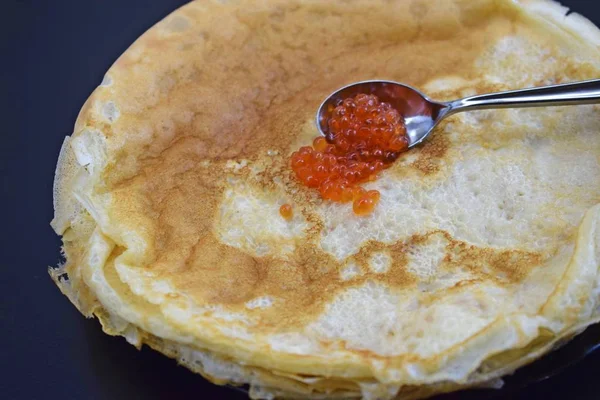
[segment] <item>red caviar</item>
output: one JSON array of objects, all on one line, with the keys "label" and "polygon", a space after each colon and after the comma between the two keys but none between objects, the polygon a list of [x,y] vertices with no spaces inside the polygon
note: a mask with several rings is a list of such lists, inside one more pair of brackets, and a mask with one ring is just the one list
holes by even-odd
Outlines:
[{"label": "red caviar", "polygon": [[358,215],[366,215],[372,212],[379,200],[379,191],[366,191],[357,185],[375,178],[380,171],[386,168],[397,159],[400,153],[408,148],[408,139],[403,118],[389,103],[380,102],[376,95],[359,94],[355,97],[339,101],[328,120],[329,130],[325,137],[317,137],[311,146],[302,147],[292,154],[291,165],[299,180],[308,187],[317,188],[324,199],[339,202],[353,202],[353,210]]},{"label": "red caviar", "polygon": [[280,208],[279,210],[280,214],[283,218],[287,220],[291,220],[293,216],[293,210],[290,204],[283,204]]},{"label": "red caviar", "polygon": [[370,190],[365,193],[354,200],[353,205],[353,210],[355,214],[360,215],[367,215],[371,213],[378,202],[379,202],[380,194],[377,190]]}]

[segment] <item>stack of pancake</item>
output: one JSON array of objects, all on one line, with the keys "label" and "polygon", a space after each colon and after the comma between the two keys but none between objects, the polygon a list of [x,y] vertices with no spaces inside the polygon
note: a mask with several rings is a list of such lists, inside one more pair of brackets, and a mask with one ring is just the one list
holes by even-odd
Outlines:
[{"label": "stack of pancake", "polygon": [[[325,201],[297,181],[290,167],[290,154],[317,136],[313,113],[331,91],[354,81],[380,78],[408,83],[441,101],[481,93],[600,77],[600,31],[587,20],[548,0],[465,0],[381,1],[255,0],[249,1],[193,1],[151,28],[118,59],[83,107],[71,136],[65,139],[56,171],[54,228],[63,238],[66,262],[50,272],[60,289],[86,317],[97,316],[106,334],[123,336],[134,346],[148,345],[218,384],[247,385],[252,398],[323,398],[414,399],[468,387],[500,387],[502,376],[537,358],[598,320],[600,285],[600,107],[586,106],[468,112],[448,118],[426,143],[406,153],[365,188],[378,190],[382,197],[372,215],[356,216],[349,205]],[[281,204],[291,204],[294,216],[288,221],[279,214]]]}]

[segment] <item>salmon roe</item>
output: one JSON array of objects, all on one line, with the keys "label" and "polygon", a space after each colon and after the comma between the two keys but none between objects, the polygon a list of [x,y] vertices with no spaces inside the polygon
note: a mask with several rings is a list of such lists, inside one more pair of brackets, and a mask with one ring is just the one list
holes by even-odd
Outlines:
[{"label": "salmon roe", "polygon": [[293,210],[290,204],[283,204],[280,208],[279,210],[280,214],[283,218],[287,220],[291,220],[293,216]]},{"label": "salmon roe", "polygon": [[337,103],[328,121],[329,130],[325,137],[317,137],[311,146],[302,147],[291,155],[291,165],[298,179],[308,187],[318,189],[324,199],[343,203],[352,201],[355,215],[367,215],[372,212],[379,200],[379,191],[366,191],[358,185],[375,179],[378,173],[389,166],[398,158],[399,154],[408,148],[408,139],[403,118],[390,104],[380,101],[376,95],[359,94],[353,98],[348,98]]}]

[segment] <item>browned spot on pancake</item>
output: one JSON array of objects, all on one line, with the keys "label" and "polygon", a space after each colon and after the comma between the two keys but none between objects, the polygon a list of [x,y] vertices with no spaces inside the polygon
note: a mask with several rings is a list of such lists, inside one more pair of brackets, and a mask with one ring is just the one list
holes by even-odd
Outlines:
[{"label": "browned spot on pancake", "polygon": [[412,163],[411,167],[415,168],[426,175],[432,174],[439,171],[441,161],[445,156],[450,144],[450,140],[438,129],[438,133],[433,135],[420,146],[417,160]]},{"label": "browned spot on pancake", "polygon": [[[372,280],[385,283],[390,286],[398,288],[402,288],[415,283],[415,277],[406,270],[407,260],[406,251],[407,243],[402,241],[389,245],[379,242],[371,241],[364,245],[361,249],[353,258],[362,268],[365,274],[358,279],[361,283],[367,280]],[[391,267],[384,273],[375,273],[370,271],[369,261],[376,252],[387,251],[391,259]]]},{"label": "browned spot on pancake", "polygon": [[447,264],[446,268],[457,267],[467,268],[468,270],[481,279],[486,279],[494,281],[498,283],[512,283],[520,281],[525,278],[531,269],[537,265],[541,264],[543,260],[543,256],[537,253],[519,250],[507,250],[488,248],[480,248],[460,241],[452,240],[448,248],[448,254],[445,260]]},{"label": "browned spot on pancake", "polygon": [[211,234],[200,239],[193,247],[192,254],[186,265],[185,274],[177,274],[178,279],[174,280],[177,286],[187,293],[201,294],[201,298],[197,295],[193,297],[201,303],[216,304],[236,304],[247,300],[259,282],[263,281],[267,273],[259,261],[239,250],[218,242]]},{"label": "browned spot on pancake", "polygon": [[489,248],[483,248],[454,239],[447,231],[437,230],[421,235],[414,235],[406,240],[389,245],[377,242],[371,242],[365,246],[361,250],[354,258],[368,271],[367,262],[375,252],[387,250],[392,258],[392,265],[389,271],[383,274],[372,274],[368,277],[383,281],[393,287],[401,287],[416,283],[417,279],[405,269],[408,264],[408,250],[412,247],[426,244],[430,237],[441,234],[448,242],[445,248],[446,254],[439,266],[440,271],[452,272],[457,269],[467,269],[475,278],[457,282],[456,287],[472,284],[477,281],[487,280],[499,284],[514,283],[523,280],[534,267],[541,264],[544,260],[544,256],[538,253],[512,249],[508,250]]},{"label": "browned spot on pancake", "polygon": [[[468,269],[475,278],[459,281],[453,286],[431,294],[430,298],[424,298],[424,303],[433,302],[445,293],[487,281],[500,285],[517,282],[525,278],[532,267],[541,263],[542,256],[534,253],[515,250],[497,250],[469,245],[461,241],[453,239],[446,231],[435,231],[422,235],[414,235],[407,240],[394,243],[390,245],[378,242],[369,242],[352,258],[362,268],[362,274],[347,281],[340,280],[339,271],[345,266],[315,247],[305,247],[296,252],[290,262],[283,262],[272,258],[267,278],[256,288],[259,295],[268,294],[283,301],[271,309],[255,311],[260,314],[261,325],[267,329],[289,329],[302,326],[314,319],[333,298],[347,288],[360,286],[369,281],[383,282],[387,287],[399,289],[415,285],[419,280],[405,269],[408,263],[407,252],[408,248],[415,245],[425,244],[431,235],[441,234],[448,240],[447,255],[440,265],[440,270],[451,272],[455,269]],[[371,273],[368,263],[373,254],[382,251],[388,252],[393,260],[388,271],[384,273]],[[271,282],[277,282],[276,286],[271,286]]]},{"label": "browned spot on pancake", "polygon": [[[466,269],[473,275],[475,280],[489,280],[498,284],[514,283],[523,280],[534,267],[541,264],[544,260],[544,256],[539,253],[514,249],[497,249],[488,247],[484,248],[469,244],[454,238],[447,232],[442,230],[436,230],[423,235],[414,235],[403,245],[395,244],[406,258],[406,247],[412,245],[424,245],[432,235],[443,235],[448,242],[445,248],[446,254],[439,266],[441,270],[449,272],[458,269]],[[458,286],[469,284],[469,279],[458,284]]]}]

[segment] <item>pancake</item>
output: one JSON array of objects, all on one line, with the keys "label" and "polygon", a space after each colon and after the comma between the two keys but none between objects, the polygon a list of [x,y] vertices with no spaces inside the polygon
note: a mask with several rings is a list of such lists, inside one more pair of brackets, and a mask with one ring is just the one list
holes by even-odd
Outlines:
[{"label": "pancake", "polygon": [[[195,1],[179,9],[146,32],[114,64],[80,111],[72,137],[66,137],[55,172],[53,228],[63,237],[65,264],[49,272],[62,291],[86,317],[98,317],[106,334],[123,336],[136,347],[147,344],[218,384],[248,385],[252,398],[328,398],[415,399],[469,387],[500,387],[502,376],[543,355],[598,320],[600,240],[600,163],[599,106],[585,106],[468,112],[447,118],[426,143],[404,154],[376,180],[364,186],[381,192],[381,201],[370,216],[354,216],[351,205],[322,201],[317,192],[299,184],[290,167],[290,154],[318,135],[313,116],[321,100],[338,87],[364,79],[388,79],[407,83],[442,101],[478,93],[595,78],[600,75],[600,32],[589,21],[550,1],[256,1]],[[291,204],[295,214],[289,222],[278,213],[281,204]]]}]

